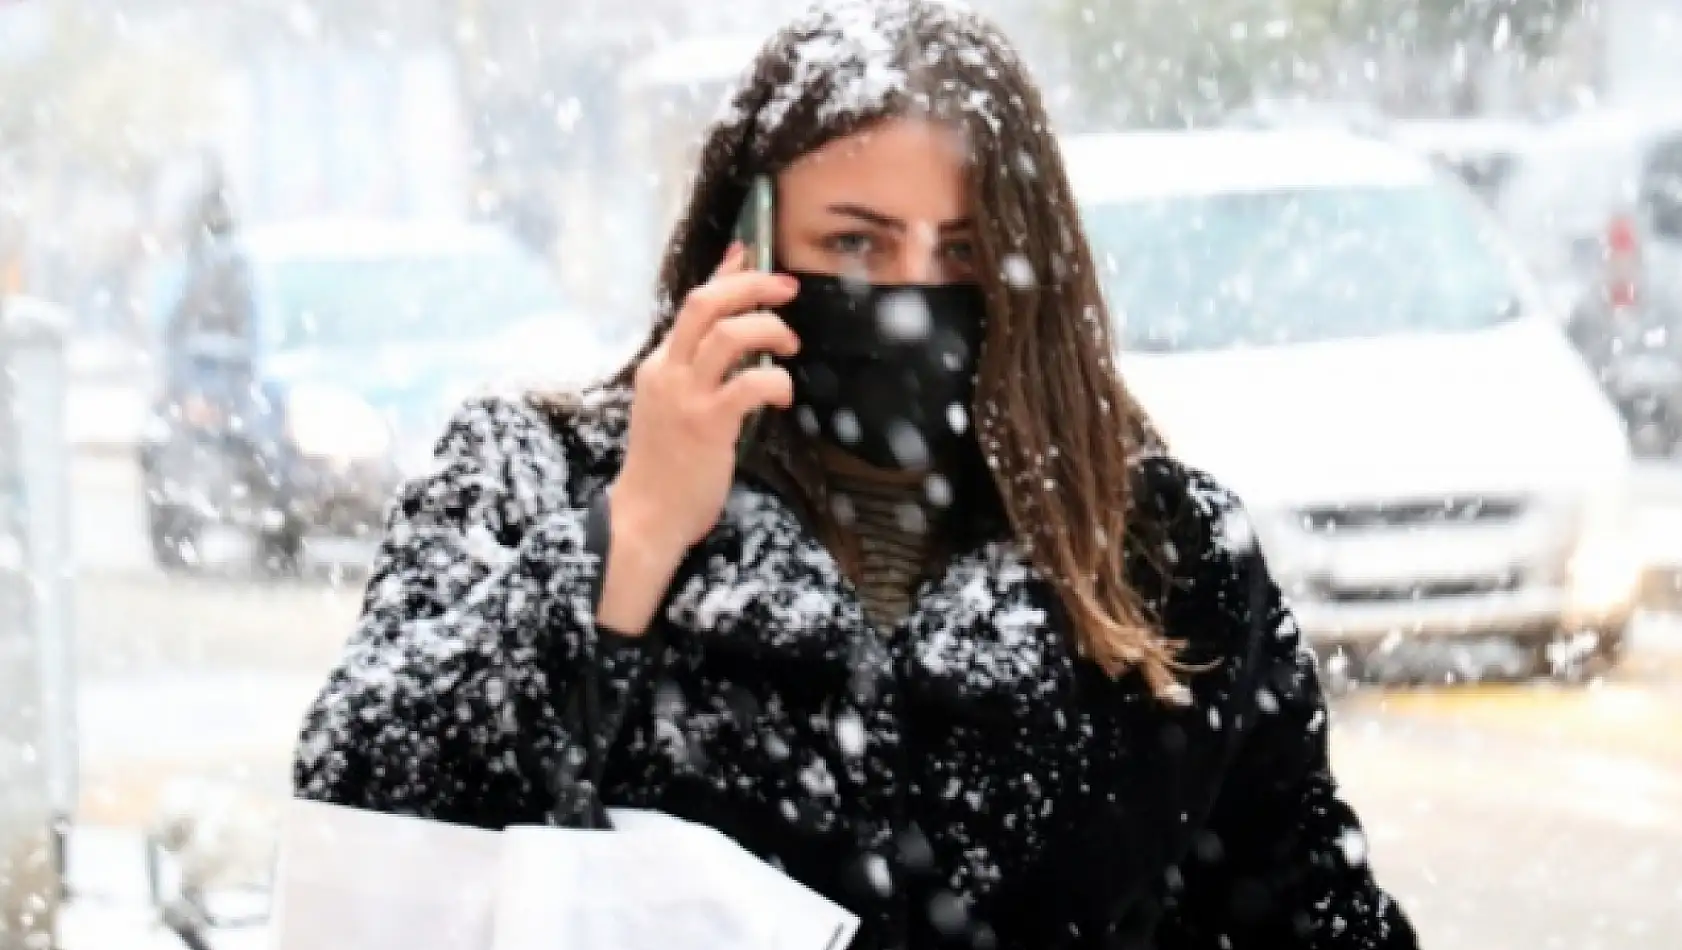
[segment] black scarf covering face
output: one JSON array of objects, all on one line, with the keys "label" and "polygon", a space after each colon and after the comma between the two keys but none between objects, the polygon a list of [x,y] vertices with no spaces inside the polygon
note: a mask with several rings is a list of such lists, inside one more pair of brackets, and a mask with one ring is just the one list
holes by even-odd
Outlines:
[{"label": "black scarf covering face", "polygon": [[985,324],[985,302],[978,284],[874,285],[831,275],[795,273],[800,289],[794,300],[777,311],[801,339],[800,353],[784,362],[793,377],[796,421],[807,435],[823,439],[870,465],[891,470],[932,469],[974,440],[970,415]]}]

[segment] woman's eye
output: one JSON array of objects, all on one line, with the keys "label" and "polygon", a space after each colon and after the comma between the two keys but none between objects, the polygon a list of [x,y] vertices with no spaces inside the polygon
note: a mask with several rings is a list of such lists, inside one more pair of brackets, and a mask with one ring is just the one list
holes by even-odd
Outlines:
[{"label": "woman's eye", "polygon": [[825,240],[826,249],[832,252],[848,256],[863,256],[874,250],[874,241],[869,235],[859,232],[835,234]]},{"label": "woman's eye", "polygon": [[966,264],[971,263],[974,258],[974,244],[969,240],[948,241],[943,248],[945,256],[954,261]]}]

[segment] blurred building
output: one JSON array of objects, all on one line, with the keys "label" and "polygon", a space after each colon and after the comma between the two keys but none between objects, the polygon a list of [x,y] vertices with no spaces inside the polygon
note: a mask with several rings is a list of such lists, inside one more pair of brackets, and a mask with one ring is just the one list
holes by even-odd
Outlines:
[{"label": "blurred building", "polygon": [[1597,29],[1598,76],[1604,101],[1624,105],[1655,105],[1676,108],[1682,101],[1682,0],[1601,0],[1597,15],[1589,21]]},{"label": "blurred building", "polygon": [[[454,36],[471,131],[477,211],[503,218],[546,246],[574,288],[592,303],[643,320],[674,191],[681,189],[691,169],[685,161],[724,94],[726,83],[747,65],[755,41],[810,4],[810,0],[742,0],[729,4],[701,4],[683,0],[573,0],[564,4],[530,0],[458,0]],[[1032,51],[1049,48],[1036,33],[1032,0],[992,0],[978,5],[999,17],[1038,61],[1055,61]],[[689,79],[674,71],[663,80],[681,94],[650,98],[638,72],[679,46],[687,50]]]},{"label": "blurred building", "polygon": [[[197,192],[205,154],[214,155],[227,172],[236,215],[245,225],[337,214],[405,218],[470,217],[496,221],[558,265],[581,305],[643,315],[664,225],[658,212],[689,170],[664,150],[692,147],[724,90],[702,82],[691,90],[667,136],[645,134],[628,70],[666,45],[707,37],[759,37],[808,4],[808,0],[743,0],[730,4],[700,4],[685,0],[237,0],[209,5],[166,0],[58,0],[30,8],[51,14],[6,20],[25,23],[0,49],[15,57],[53,46],[66,24],[94,25],[85,33],[182,63],[189,94],[177,100],[148,92],[171,126],[154,134],[159,151],[126,180],[101,181],[63,161],[45,161],[32,215],[52,225],[34,230],[35,268],[52,295],[67,300],[145,298],[147,282],[134,258],[173,253],[181,219]],[[1058,75],[1055,44],[1040,43],[1030,0],[992,0],[978,5],[1000,16],[1047,77]],[[67,49],[60,74],[73,79],[112,67],[112,48]],[[69,226],[80,195],[98,196],[101,221]],[[95,245],[112,247],[110,266],[86,264]],[[747,64],[739,52],[721,68],[731,76]]]}]

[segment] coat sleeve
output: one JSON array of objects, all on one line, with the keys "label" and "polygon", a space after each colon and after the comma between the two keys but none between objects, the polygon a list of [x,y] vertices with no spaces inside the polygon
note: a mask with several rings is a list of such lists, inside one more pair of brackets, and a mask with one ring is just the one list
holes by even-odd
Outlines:
[{"label": "coat sleeve", "polygon": [[[295,794],[306,799],[490,828],[540,820],[554,800],[550,780],[558,751],[568,742],[557,715],[586,638],[595,635],[589,593],[600,564],[584,550],[583,513],[574,494],[566,442],[537,411],[517,402],[486,400],[465,405],[452,419],[439,443],[435,471],[405,484],[392,504],[357,625],[319,696],[307,712],[294,764]],[[636,641],[620,641],[601,650],[609,702],[621,698],[646,661]]]},{"label": "coat sleeve", "polygon": [[1328,757],[1328,711],[1315,660],[1269,572],[1241,503],[1205,476],[1192,472],[1189,480],[1204,550],[1200,564],[1239,660],[1228,711],[1241,725],[1230,766],[1206,830],[1183,863],[1160,946],[1167,950],[1415,950],[1418,939],[1400,907],[1375,881],[1361,824],[1351,806],[1340,796]]}]

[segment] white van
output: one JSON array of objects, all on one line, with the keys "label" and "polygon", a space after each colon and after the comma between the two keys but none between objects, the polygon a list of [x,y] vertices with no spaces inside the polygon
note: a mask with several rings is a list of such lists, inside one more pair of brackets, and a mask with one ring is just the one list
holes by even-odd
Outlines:
[{"label": "white van", "polygon": [[1463,186],[1398,147],[1336,131],[1219,131],[1078,136],[1063,146],[1116,327],[1123,376],[1179,455],[1221,479],[1245,498],[1268,560],[1312,641],[1378,659],[1406,642],[1518,645],[1503,664],[1616,657],[1642,572],[1629,535],[1631,461],[1620,421],[1493,223]]}]

